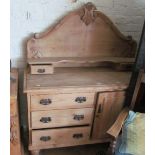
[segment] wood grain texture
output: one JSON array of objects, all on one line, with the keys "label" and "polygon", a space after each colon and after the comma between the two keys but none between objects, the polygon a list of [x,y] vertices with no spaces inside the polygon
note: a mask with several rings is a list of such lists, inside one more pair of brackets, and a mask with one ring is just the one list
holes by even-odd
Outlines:
[{"label": "wood grain texture", "polygon": [[129,108],[126,107],[124,108],[123,109],[119,114],[116,120],[107,132],[107,133],[113,137],[115,140],[119,134],[121,130],[125,120],[127,117],[129,112]]},{"label": "wood grain texture", "polygon": [[[75,63],[89,63],[102,62],[106,62],[121,63],[134,63],[135,59],[136,58],[132,58],[116,57],[87,57],[83,58],[82,56],[82,58],[76,57],[75,58],[69,57],[48,57],[46,58],[40,58],[39,61],[40,64],[53,64],[55,66],[59,66],[60,63],[68,63],[66,62]],[[38,60],[34,58],[31,58],[26,61],[30,64],[38,64]]]},{"label": "wood grain texture", "polygon": [[[51,145],[51,149],[53,147],[56,147],[62,144],[75,144],[77,145],[81,143],[81,142],[88,141],[90,134],[90,127],[77,127],[75,128],[68,128],[56,129],[52,129],[42,130],[32,131],[32,145],[35,146],[41,146]],[[48,141],[44,141],[40,140],[41,137],[45,136],[43,137],[48,136],[50,137]],[[82,134],[82,137],[76,138],[76,135],[74,139],[74,136],[76,134]]]},{"label": "wood grain texture", "polygon": [[[31,71],[31,74],[51,74],[54,73],[55,68],[60,67],[98,67],[102,66],[103,67],[108,67],[117,70],[125,71],[132,70],[135,60],[135,58],[116,57],[86,57],[82,58],[74,57],[76,58],[68,57],[60,57],[54,58],[49,57],[45,58],[39,58],[39,60],[34,58],[28,59],[28,63],[30,67]],[[44,72],[40,73],[38,71],[38,69],[44,69]]]},{"label": "wood grain texture", "polygon": [[13,68],[12,70],[11,68],[10,77],[10,95],[11,99],[13,99],[17,100],[18,85],[17,83],[18,81],[18,74],[17,69]]},{"label": "wood grain texture", "polygon": [[[41,110],[59,109],[79,108],[90,107],[94,107],[94,98],[95,94],[93,93],[70,93],[62,94],[58,93],[60,94],[39,94],[31,95],[31,109],[32,111]],[[42,101],[46,100],[50,100],[51,103],[46,105],[42,104],[39,103]],[[83,98],[84,96],[85,100],[80,103],[77,101],[75,101],[79,98]]]},{"label": "wood grain texture", "polygon": [[119,57],[135,57],[136,43],[131,37],[125,37],[115,26],[107,16],[100,12],[96,10],[96,7],[92,3],[88,3],[78,10],[70,13],[61,20],[59,24],[40,34],[36,34],[28,41],[27,46],[27,58],[36,58],[39,62],[39,58],[54,57],[74,57],[72,58],[79,57]]},{"label": "wood grain texture", "polygon": [[135,106],[137,97],[138,97],[138,93],[140,89],[140,87],[143,81],[144,83],[145,81],[145,75],[144,70],[140,70],[138,74],[138,75],[135,87],[132,98],[130,106],[130,110],[131,108],[133,110]]},{"label": "wood grain texture", "polygon": [[44,92],[65,93],[70,92],[68,93],[79,92],[86,92],[105,91],[122,90],[127,88],[128,86],[131,75],[131,72],[116,72],[112,70],[102,68],[98,67],[90,68],[58,68],[55,73],[56,74],[50,75],[42,75],[44,76],[27,74],[25,76],[25,87],[24,91],[27,92],[35,92],[35,93],[39,92],[43,93]]},{"label": "wood grain texture", "polygon": [[[53,67],[79,67],[84,66],[82,67],[97,66],[107,66],[112,68],[113,66],[121,64],[129,64],[133,65],[135,61],[135,58],[116,57],[82,57],[84,58],[80,57],[81,58],[77,57],[73,58],[74,57],[58,57],[54,58],[52,57],[49,57],[45,58],[39,58],[39,60],[34,58],[31,58],[27,60],[28,64],[30,64],[30,66],[34,65],[46,65],[52,64]],[[36,67],[38,66],[34,66]]]},{"label": "wood grain texture", "polygon": [[17,69],[12,69],[10,75],[10,155],[22,155],[22,148],[20,136],[20,127],[19,120],[18,103],[17,99],[18,89],[18,73]]},{"label": "wood grain texture", "polygon": [[[80,109],[73,109],[59,110],[43,111],[39,111],[33,112],[31,113],[32,127],[34,129],[44,128],[61,127],[75,126],[82,125],[90,125],[93,115],[93,108],[84,108]],[[50,119],[47,123],[44,122],[45,118],[47,121],[47,118]],[[79,116],[79,120],[78,118]]]},{"label": "wood grain texture", "polygon": [[61,143],[58,145],[53,145],[55,146],[48,144],[50,145],[43,146],[39,145],[41,146],[35,146],[30,144],[29,146],[29,150],[35,150],[46,149],[53,148],[68,147],[77,146],[84,145],[93,144],[97,144],[106,143],[111,141],[111,138],[109,137],[104,138],[106,139],[99,139],[95,140],[89,139],[87,141],[83,141],[78,144],[76,143],[65,143],[67,144],[63,143],[61,145]]},{"label": "wood grain texture", "polygon": [[117,91],[115,92],[107,92],[99,93],[99,97],[97,102],[97,106],[94,119],[93,132],[92,136],[94,140],[95,139],[103,139],[105,135],[109,128],[110,128],[117,118],[117,117],[121,111],[124,105],[125,93],[124,91]]}]

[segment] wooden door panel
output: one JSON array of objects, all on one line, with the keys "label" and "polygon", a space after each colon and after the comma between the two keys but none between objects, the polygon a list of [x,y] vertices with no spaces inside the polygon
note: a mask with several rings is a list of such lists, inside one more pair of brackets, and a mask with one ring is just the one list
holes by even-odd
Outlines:
[{"label": "wooden door panel", "polygon": [[109,129],[116,119],[122,108],[123,108],[125,96],[125,92],[123,91],[118,91],[116,92],[109,92],[99,93],[95,115],[94,123],[93,128],[92,138],[95,139],[100,139],[104,138],[105,134],[107,131]]}]

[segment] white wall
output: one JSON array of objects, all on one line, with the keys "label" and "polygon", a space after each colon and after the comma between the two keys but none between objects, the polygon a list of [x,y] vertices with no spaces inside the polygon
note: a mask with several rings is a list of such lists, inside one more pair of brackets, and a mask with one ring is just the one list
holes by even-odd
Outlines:
[{"label": "white wall", "polygon": [[104,12],[108,16],[110,17],[120,30],[122,32],[126,35],[132,35],[135,40],[139,41],[142,28],[144,22],[145,4],[144,0],[79,0],[75,3],[71,3],[71,0],[11,0],[11,52],[12,66],[22,68],[25,63],[25,53],[26,55],[25,46],[25,42],[26,38],[30,36],[33,33],[42,31],[49,27],[51,24],[55,24],[61,17],[65,15],[69,12],[89,1],[94,3],[100,11]]}]

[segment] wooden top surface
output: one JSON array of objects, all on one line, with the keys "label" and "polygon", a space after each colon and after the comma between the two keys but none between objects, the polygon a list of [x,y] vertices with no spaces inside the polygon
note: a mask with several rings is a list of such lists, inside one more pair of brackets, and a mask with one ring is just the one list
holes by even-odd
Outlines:
[{"label": "wooden top surface", "polygon": [[[58,57],[54,58],[50,57],[51,58],[39,58],[39,64],[52,64],[56,65],[58,63],[65,63],[69,62],[74,63],[89,63],[102,62],[106,62],[121,63],[134,63],[135,59],[136,58],[132,58],[118,57],[85,57],[87,58],[83,57],[74,57],[76,58],[68,57]],[[38,64],[38,59],[32,58],[31,58],[27,60],[29,64]]]},{"label": "wooden top surface", "polygon": [[18,73],[17,69],[11,69],[10,76],[10,94],[11,98],[14,97],[12,98],[16,97],[15,98],[17,97],[18,83]]},{"label": "wooden top surface", "polygon": [[56,69],[54,74],[50,75],[32,75],[28,73],[27,75],[25,72],[24,87],[24,92],[39,92],[50,91],[55,90],[55,91],[60,89],[62,91],[66,89],[72,89],[72,91],[77,91],[78,89],[79,88],[84,91],[87,89],[89,91],[100,91],[120,89],[126,89],[128,86],[130,80],[131,74],[130,72],[119,72],[113,71],[109,69],[105,69],[97,67],[83,68],[85,67],[81,68],[58,68]]}]

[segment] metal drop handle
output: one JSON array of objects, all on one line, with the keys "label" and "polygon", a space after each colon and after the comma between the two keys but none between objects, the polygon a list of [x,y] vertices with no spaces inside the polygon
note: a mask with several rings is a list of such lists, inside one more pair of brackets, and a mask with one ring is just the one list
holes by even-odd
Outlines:
[{"label": "metal drop handle", "polygon": [[45,71],[45,69],[38,69],[37,72],[40,73],[44,73]]},{"label": "metal drop handle", "polygon": [[42,136],[41,138],[40,136],[40,140],[45,142],[51,140],[51,137],[49,136]]},{"label": "metal drop handle", "polygon": [[77,120],[79,121],[84,119],[84,115],[74,115],[74,118],[72,119]]},{"label": "metal drop handle", "polygon": [[83,134],[81,133],[75,133],[77,134],[73,134],[73,138],[76,139],[78,139],[83,138]]},{"label": "metal drop handle", "polygon": [[44,105],[48,105],[52,103],[52,100],[50,99],[41,99],[40,102],[40,104]]},{"label": "metal drop handle", "polygon": [[75,100],[75,102],[80,103],[86,102],[86,97],[77,97]]},{"label": "metal drop handle", "polygon": [[51,117],[42,117],[40,120],[40,122],[44,123],[48,123],[52,121]]}]

